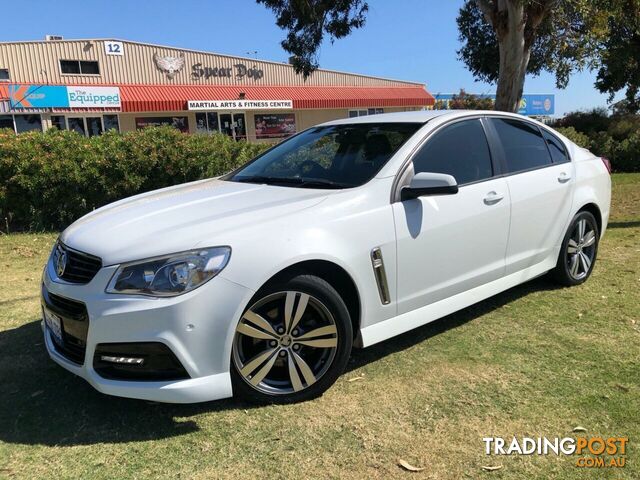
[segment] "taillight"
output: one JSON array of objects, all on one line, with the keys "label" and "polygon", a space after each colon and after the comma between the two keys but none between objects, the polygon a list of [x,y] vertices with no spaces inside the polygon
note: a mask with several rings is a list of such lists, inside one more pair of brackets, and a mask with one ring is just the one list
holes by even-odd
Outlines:
[{"label": "taillight", "polygon": [[611,162],[605,157],[601,157],[601,159],[605,166],[609,174],[611,174]]}]

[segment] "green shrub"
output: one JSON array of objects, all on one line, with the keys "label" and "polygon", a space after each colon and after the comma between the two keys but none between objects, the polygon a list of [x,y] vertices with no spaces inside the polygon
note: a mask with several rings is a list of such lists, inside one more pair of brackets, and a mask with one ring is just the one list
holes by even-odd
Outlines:
[{"label": "green shrub", "polygon": [[588,149],[597,155],[607,157],[611,162],[613,172],[640,172],[640,115],[620,114],[608,116],[605,109],[595,109],[587,112],[574,112],[555,122],[554,127],[561,133],[579,145]]},{"label": "green shrub", "polygon": [[263,151],[268,145],[237,142],[225,135],[185,135],[170,127],[158,127],[120,134],[110,131],[101,136],[88,138],[69,131],[50,130],[45,133],[32,132],[16,135],[9,130],[0,131],[0,218],[7,218],[12,230],[21,229],[61,229],[89,211],[116,200],[139,193],[172,185],[221,175],[241,165]]},{"label": "green shrub", "polygon": [[587,135],[577,131],[574,127],[556,127],[556,131],[563,135],[573,142],[580,146],[584,148],[590,148],[590,140]]}]

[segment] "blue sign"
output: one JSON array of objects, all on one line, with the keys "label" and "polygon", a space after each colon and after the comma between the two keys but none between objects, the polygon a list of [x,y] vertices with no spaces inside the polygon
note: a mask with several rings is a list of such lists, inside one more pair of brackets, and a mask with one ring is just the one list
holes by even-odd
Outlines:
[{"label": "blue sign", "polygon": [[9,101],[12,109],[39,108],[118,108],[121,106],[120,92],[118,87],[108,86],[61,86],[39,85],[16,85],[9,85]]},{"label": "blue sign", "polygon": [[9,85],[9,99],[11,108],[30,108],[69,107],[69,103],[66,86],[28,85]]},{"label": "blue sign", "polygon": [[524,94],[520,102],[520,107],[518,113],[531,116],[536,115],[544,116],[547,115],[553,115],[555,107],[555,99],[553,94]]},{"label": "blue sign", "polygon": [[[555,98],[554,94],[524,94],[520,102],[519,114],[531,116],[546,116],[553,115],[555,111]],[[434,94],[436,101],[441,101],[444,103],[445,109],[448,109],[448,104],[456,94]],[[495,101],[495,95],[491,94],[483,94],[471,95],[481,98],[489,98]]]}]

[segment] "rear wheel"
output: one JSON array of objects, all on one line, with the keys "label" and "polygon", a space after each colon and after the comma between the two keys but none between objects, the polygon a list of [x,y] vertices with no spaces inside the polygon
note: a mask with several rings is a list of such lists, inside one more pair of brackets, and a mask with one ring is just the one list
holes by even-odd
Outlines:
[{"label": "rear wheel", "polygon": [[331,285],[317,277],[309,275],[298,275],[287,281],[267,286],[255,295],[236,328],[232,353],[232,379],[235,393],[248,400],[261,403],[288,403],[310,399],[319,396],[334,383],[346,366],[351,350],[353,337],[350,317],[343,300]]},{"label": "rear wheel", "polygon": [[566,286],[578,285],[586,281],[592,272],[596,260],[599,240],[599,229],[595,218],[590,212],[582,211],[575,216],[568,230],[561,247],[557,264],[552,273],[553,278],[559,283]]}]

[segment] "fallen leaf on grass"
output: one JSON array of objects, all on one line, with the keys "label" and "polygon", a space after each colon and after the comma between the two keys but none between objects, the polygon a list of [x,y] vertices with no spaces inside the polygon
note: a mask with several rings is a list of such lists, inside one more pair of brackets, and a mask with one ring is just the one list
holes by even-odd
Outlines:
[{"label": "fallen leaf on grass", "polygon": [[481,468],[486,471],[493,471],[498,470],[502,468],[502,466],[482,466]]},{"label": "fallen leaf on grass", "polygon": [[581,426],[576,426],[573,430],[574,433],[581,432],[587,432],[587,429]]},{"label": "fallen leaf on grass", "polygon": [[401,458],[399,461],[398,459],[398,465],[402,467],[404,469],[411,472],[419,472],[425,470],[425,467],[416,467],[410,464]]},{"label": "fallen leaf on grass", "polygon": [[360,376],[347,379],[347,382],[353,382],[355,381],[364,379],[364,375],[362,375]]}]

